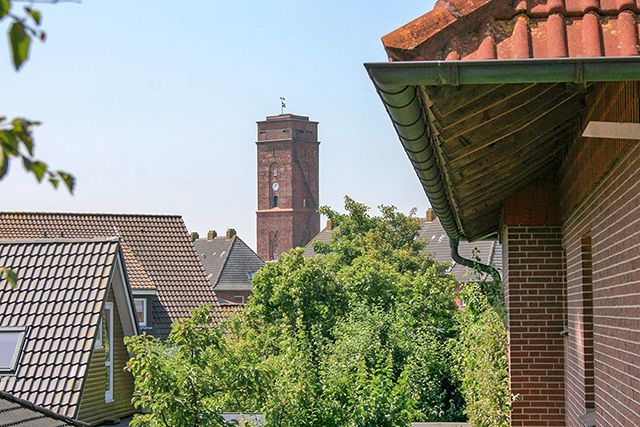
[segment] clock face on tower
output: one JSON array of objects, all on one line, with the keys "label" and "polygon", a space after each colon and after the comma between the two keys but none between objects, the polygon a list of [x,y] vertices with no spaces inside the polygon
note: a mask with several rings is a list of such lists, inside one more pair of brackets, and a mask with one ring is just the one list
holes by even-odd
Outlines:
[{"label": "clock face on tower", "polygon": [[279,188],[279,184],[276,182],[275,181],[272,185],[272,187],[273,191],[277,191]]}]

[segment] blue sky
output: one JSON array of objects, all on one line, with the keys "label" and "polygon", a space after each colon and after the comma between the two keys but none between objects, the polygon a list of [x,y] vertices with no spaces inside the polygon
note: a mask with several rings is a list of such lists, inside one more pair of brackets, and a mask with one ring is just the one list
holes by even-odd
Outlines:
[{"label": "blue sky", "polygon": [[362,63],[387,60],[379,37],[432,9],[432,1],[353,0],[349,1],[194,1],[190,2],[87,0],[80,4],[66,3],[41,7],[49,40],[34,45],[30,60],[19,74],[12,71],[5,41],[0,46],[0,115],[29,117],[44,122],[36,131],[36,154],[52,166],[73,172],[78,181],[75,196],[38,184],[16,164],[0,186],[1,210],[149,213],[182,214],[189,229],[203,233],[212,228],[220,232],[233,226],[244,240],[255,248],[256,168],[255,143],[256,121],[279,112],[279,96],[286,97],[289,112],[306,115],[320,123],[320,203],[341,208],[344,194],[373,206],[392,203],[404,211],[416,206],[422,214],[428,203],[363,67]]}]

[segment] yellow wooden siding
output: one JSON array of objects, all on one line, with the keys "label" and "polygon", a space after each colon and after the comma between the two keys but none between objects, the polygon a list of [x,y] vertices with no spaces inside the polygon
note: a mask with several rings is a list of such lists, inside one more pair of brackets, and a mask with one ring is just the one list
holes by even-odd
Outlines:
[{"label": "yellow wooden siding", "polygon": [[96,425],[106,420],[124,417],[133,413],[133,408],[131,404],[131,399],[134,387],[132,374],[123,370],[129,358],[123,339],[123,331],[118,308],[115,301],[113,290],[111,289],[108,296],[108,301],[113,302],[114,330],[114,357],[113,402],[105,403],[105,388],[106,374],[104,349],[94,349],[82,395],[78,419],[92,425]]}]

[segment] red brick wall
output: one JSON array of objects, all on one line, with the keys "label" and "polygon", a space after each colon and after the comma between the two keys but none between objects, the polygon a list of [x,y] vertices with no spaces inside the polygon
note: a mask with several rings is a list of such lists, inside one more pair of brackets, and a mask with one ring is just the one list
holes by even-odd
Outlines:
[{"label": "red brick wall", "polygon": [[555,226],[506,225],[502,233],[503,244],[505,295],[508,309],[509,363],[512,393],[519,396],[514,405],[511,426],[564,426],[564,350],[562,332],[564,324],[564,261],[561,243],[561,227]]},{"label": "red brick wall", "polygon": [[[598,426],[640,425],[640,303],[640,146],[636,144],[626,151],[590,194],[565,220],[564,239],[568,251],[580,246],[583,236],[591,235],[593,275],[593,326],[595,370],[595,396],[596,422]],[[571,356],[571,368],[566,375],[581,371],[581,332],[586,326],[578,314],[582,303],[579,293],[568,293],[568,302],[574,321],[570,326],[567,354]],[[576,385],[572,388],[571,399],[567,399],[568,414],[584,413],[585,409],[580,393],[584,386],[579,375],[575,379]],[[567,265],[568,275],[578,277],[582,268],[581,260],[574,256]],[[567,417],[567,426],[579,425],[573,417]]]},{"label": "red brick wall", "polygon": [[233,291],[225,290],[216,290],[216,296],[232,303],[240,303],[234,298],[237,296],[243,296],[245,303],[250,296],[252,291],[244,290]]},{"label": "red brick wall", "polygon": [[[320,217],[317,211],[319,204],[319,143],[317,139],[317,123],[309,121],[307,117],[286,115],[268,117],[266,121],[258,122],[257,161],[258,199],[257,222],[257,253],[264,260],[273,260],[281,253],[295,247],[304,246],[320,231]],[[273,206],[274,196],[278,196],[278,207]],[[275,192],[272,186],[276,181],[280,188]],[[272,173],[277,168],[277,177]]]},{"label": "red brick wall", "polygon": [[[561,186],[563,226],[563,245],[567,253],[567,276],[568,336],[566,342],[567,426],[582,426],[578,417],[595,408],[597,426],[640,425],[640,308],[640,209],[640,149],[637,142],[577,137],[570,145],[561,170]],[[590,120],[640,122],[639,82],[622,83],[607,83],[596,85],[587,96],[587,115],[584,125]]]}]

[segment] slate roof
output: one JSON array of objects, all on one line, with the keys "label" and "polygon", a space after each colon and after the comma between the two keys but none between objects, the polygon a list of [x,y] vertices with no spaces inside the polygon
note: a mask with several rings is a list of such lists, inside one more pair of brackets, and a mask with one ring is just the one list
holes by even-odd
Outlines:
[{"label": "slate roof", "polygon": [[[452,267],[449,272],[453,274],[459,282],[464,282],[475,279],[476,275],[473,270],[452,261],[450,253],[451,251],[449,238],[438,218],[435,218],[432,222],[425,219],[421,219],[421,229],[419,233],[419,238],[428,242],[425,251],[432,254],[434,259],[439,262],[451,263]],[[502,247],[495,241],[478,241],[471,243],[462,241],[459,245],[459,254],[464,258],[471,259],[475,259],[474,253],[477,249],[477,255],[483,263],[487,263],[496,267],[495,263],[498,257],[496,253],[497,249]]]},{"label": "slate roof", "polygon": [[241,239],[235,235],[228,239],[224,236],[216,237],[212,239],[203,238],[194,240],[194,245],[208,275],[209,279],[215,290],[252,290],[252,285],[248,273],[254,273],[264,265],[264,261]]},{"label": "slate roof", "polygon": [[[419,234],[419,239],[427,241],[427,246],[425,252],[431,254],[436,262],[452,263],[451,272],[460,283],[475,279],[475,273],[470,269],[453,262],[450,255],[450,246],[448,237],[438,218],[428,222],[426,218],[420,218],[421,227]],[[494,241],[479,241],[474,243],[464,242],[460,242],[459,247],[459,252],[462,257],[469,259],[475,259],[473,250],[477,249],[481,262],[490,264],[497,268],[500,272],[502,266],[501,253],[501,245]],[[303,255],[307,257],[312,257],[316,255],[312,245],[315,241],[330,242],[333,233],[337,228],[330,230],[325,228],[313,239],[306,245]]]},{"label": "slate roof", "polygon": [[434,9],[382,38],[391,61],[507,59],[616,56],[638,56],[638,13],[640,9],[640,0],[525,0],[441,0],[435,3]]},{"label": "slate roof", "polygon": [[120,237],[122,250],[131,286],[134,290],[144,288],[156,288],[157,296],[152,306],[153,324],[153,336],[166,337],[170,331],[170,325],[174,321],[188,316],[191,310],[204,304],[217,302],[214,291],[207,280],[201,261],[196,254],[181,216],[160,215],[108,214],[65,213],[0,213],[0,238],[77,238]]},{"label": "slate roof", "polygon": [[66,417],[75,418],[80,405],[81,393],[90,359],[99,319],[120,245],[117,240],[30,240],[0,241],[0,257],[2,264],[18,274],[18,286],[13,290],[4,279],[0,279],[0,327],[25,327],[24,345],[13,375],[0,376],[0,390]]},{"label": "slate roof", "polygon": [[5,393],[0,393],[0,427],[55,427],[78,426],[85,425],[66,418],[34,405],[29,402],[14,397]]},{"label": "slate roof", "polygon": [[308,257],[313,257],[317,255],[313,248],[313,242],[329,243],[333,234],[333,228],[326,227],[318,233],[304,248],[303,256]]}]

